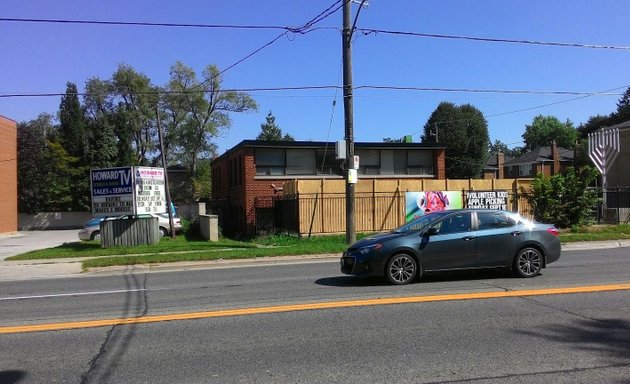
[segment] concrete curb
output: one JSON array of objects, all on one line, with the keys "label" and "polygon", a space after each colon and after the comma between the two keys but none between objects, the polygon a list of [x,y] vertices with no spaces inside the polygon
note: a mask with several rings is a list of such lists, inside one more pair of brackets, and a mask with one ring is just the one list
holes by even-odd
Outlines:
[{"label": "concrete curb", "polygon": [[[39,260],[0,261],[0,281],[18,281],[23,280],[89,276],[114,274],[142,273],[211,268],[229,268],[268,265],[277,265],[301,263],[329,262],[339,258],[341,254],[318,254],[316,255],[305,255],[266,257],[262,257],[251,259],[225,259],[189,262],[180,262],[160,264],[140,264],[128,266],[118,266],[98,268],[83,272],[81,262],[92,257]],[[616,240],[612,241],[578,242],[562,244],[562,251],[580,251],[626,247],[630,247],[630,240]]]}]

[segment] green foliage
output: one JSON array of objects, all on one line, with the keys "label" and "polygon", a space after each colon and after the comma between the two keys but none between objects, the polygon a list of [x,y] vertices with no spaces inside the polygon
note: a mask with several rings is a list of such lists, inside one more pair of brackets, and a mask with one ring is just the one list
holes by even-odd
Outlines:
[{"label": "green foliage", "polygon": [[261,124],[261,133],[257,136],[256,140],[267,141],[294,141],[294,138],[288,134],[285,134],[283,137],[282,130],[277,125],[275,121],[275,117],[270,110],[266,118],[266,122],[263,124]]},{"label": "green foliage", "polygon": [[488,152],[490,154],[496,154],[502,151],[506,157],[511,158],[516,158],[524,154],[526,148],[522,147],[515,147],[511,149],[504,143],[497,139],[496,139],[494,143],[489,143],[489,147]]},{"label": "green foliage", "polygon": [[525,142],[525,146],[527,150],[533,150],[540,147],[550,147],[554,139],[559,147],[571,149],[574,148],[577,137],[577,130],[573,127],[573,123],[568,119],[564,124],[554,116],[547,116],[538,115],[534,119],[531,125],[526,125],[526,130],[522,136]]},{"label": "green foliage", "polygon": [[212,191],[211,187],[212,179],[211,165],[210,161],[201,161],[198,166],[192,177],[192,183],[193,201],[209,201],[212,196]]},{"label": "green foliage", "polygon": [[431,116],[424,127],[424,132],[421,138],[423,143],[436,142],[436,135],[438,144],[447,145],[446,154],[446,177],[453,179],[461,179],[478,177],[482,171],[488,155],[488,145],[489,139],[487,122],[481,111],[469,104],[457,106],[452,103],[441,102]]},{"label": "green foliage", "polygon": [[217,148],[212,141],[224,131],[231,127],[230,112],[244,112],[257,109],[257,104],[247,93],[223,90],[221,73],[216,65],[208,65],[203,71],[201,80],[197,79],[195,72],[189,67],[179,61],[171,67],[170,78],[167,88],[171,93],[165,97],[162,107],[166,118],[164,122],[170,149],[179,155],[181,165],[185,164],[191,171],[195,173],[199,158],[211,158]]},{"label": "green foliage", "polygon": [[532,193],[527,196],[529,202],[533,209],[535,219],[542,222],[552,223],[561,228],[568,228],[588,224],[592,218],[591,211],[597,202],[597,193],[587,187],[597,178],[597,171],[590,167],[586,167],[581,171],[577,171],[573,167],[569,167],[564,174],[559,174],[549,177],[539,174],[535,177],[532,187]]}]

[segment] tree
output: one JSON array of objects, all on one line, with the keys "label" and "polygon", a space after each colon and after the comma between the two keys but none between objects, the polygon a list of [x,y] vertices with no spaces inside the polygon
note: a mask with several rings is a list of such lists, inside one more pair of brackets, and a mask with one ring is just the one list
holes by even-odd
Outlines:
[{"label": "tree", "polygon": [[87,122],[85,118],[84,111],[80,104],[76,85],[68,81],[67,86],[66,93],[62,98],[59,109],[59,142],[63,147],[68,155],[79,160],[73,173],[74,177],[70,180],[73,187],[70,192],[72,197],[72,210],[87,210],[90,206],[89,198],[90,194],[90,184],[89,180],[90,158],[89,148],[86,133]]},{"label": "tree", "polygon": [[18,173],[18,206],[20,212],[29,213],[37,213],[47,211],[65,210],[72,207],[72,198],[73,180],[76,180],[78,158],[69,156],[67,152],[57,140],[57,128],[53,124],[51,115],[42,114],[36,119],[31,121],[18,124],[17,131]]},{"label": "tree", "polygon": [[488,145],[489,139],[487,123],[481,111],[469,104],[458,106],[448,102],[442,102],[431,115],[424,127],[424,131],[421,139],[423,143],[436,142],[447,146],[446,153],[446,176],[453,179],[478,177],[481,173],[488,155]]},{"label": "tree", "polygon": [[132,163],[132,159],[131,142],[121,144],[117,137],[114,123],[115,117],[111,85],[107,82],[96,78],[92,78],[87,81],[85,86],[86,94],[84,97],[84,106],[87,120],[86,133],[88,142],[89,162],[93,168],[106,168],[116,166],[124,166]]},{"label": "tree", "polygon": [[59,128],[60,142],[70,155],[84,160],[86,152],[86,140],[85,136],[86,126],[86,121],[83,110],[79,101],[77,88],[74,83],[68,82],[66,92],[61,101],[59,109]]},{"label": "tree", "polygon": [[520,156],[524,153],[524,147],[515,147],[511,149],[504,143],[497,139],[496,139],[494,143],[489,142],[489,146],[488,153],[491,154],[496,154],[502,151],[506,157],[512,158],[516,158]]},{"label": "tree", "polygon": [[111,85],[117,102],[116,111],[116,120],[117,135],[121,143],[131,142],[135,157],[132,165],[151,165],[152,157],[156,155],[155,151],[157,142],[156,115],[156,108],[159,98],[159,90],[153,85],[148,77],[136,71],[130,66],[121,64],[112,76]]},{"label": "tree", "polygon": [[574,148],[577,137],[577,130],[573,127],[573,123],[568,119],[564,124],[554,116],[547,116],[537,115],[534,119],[531,125],[526,125],[526,130],[522,136],[525,142],[525,148],[530,151],[540,147],[549,147],[555,139],[557,146],[570,149]]},{"label": "tree", "polygon": [[244,112],[257,109],[257,104],[247,93],[223,90],[221,73],[216,65],[209,65],[202,71],[202,81],[198,80],[194,71],[182,63],[178,62],[171,67],[169,83],[167,89],[172,92],[173,96],[169,98],[167,105],[170,113],[178,117],[177,121],[173,120],[169,124],[170,129],[183,160],[192,172],[196,171],[198,161],[200,157],[209,158],[214,152],[216,147],[212,140],[231,127],[230,112]]},{"label": "tree", "polygon": [[630,120],[630,86],[620,99],[617,104],[617,111],[611,114],[611,119],[615,122],[610,125],[616,124]]},{"label": "tree", "polygon": [[261,125],[261,133],[257,136],[256,140],[267,141],[294,141],[294,138],[288,134],[282,135],[282,131],[275,122],[275,117],[270,110],[266,118],[266,122]]}]

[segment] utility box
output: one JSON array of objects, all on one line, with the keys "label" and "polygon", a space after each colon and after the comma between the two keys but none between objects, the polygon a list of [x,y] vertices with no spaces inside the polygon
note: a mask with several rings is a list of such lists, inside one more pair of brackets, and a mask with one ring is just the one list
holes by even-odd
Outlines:
[{"label": "utility box", "polygon": [[101,221],[100,225],[101,241],[101,247],[106,248],[114,246],[127,246],[150,245],[159,243],[161,237],[159,229],[158,220],[156,217],[142,218],[132,218],[105,220]]},{"label": "utility box", "polygon": [[335,143],[335,152],[336,158],[337,160],[344,159],[344,161],[347,157],[346,141],[344,140],[340,140]]}]

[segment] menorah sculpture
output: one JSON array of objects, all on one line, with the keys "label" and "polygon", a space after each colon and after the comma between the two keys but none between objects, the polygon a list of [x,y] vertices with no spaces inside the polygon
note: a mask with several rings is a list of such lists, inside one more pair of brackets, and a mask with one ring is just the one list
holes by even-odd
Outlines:
[{"label": "menorah sculpture", "polygon": [[620,151],[619,129],[615,128],[613,129],[603,129],[588,135],[588,147],[589,157],[602,175],[602,184],[604,201],[603,202],[604,207],[607,207],[606,202],[607,173]]}]

